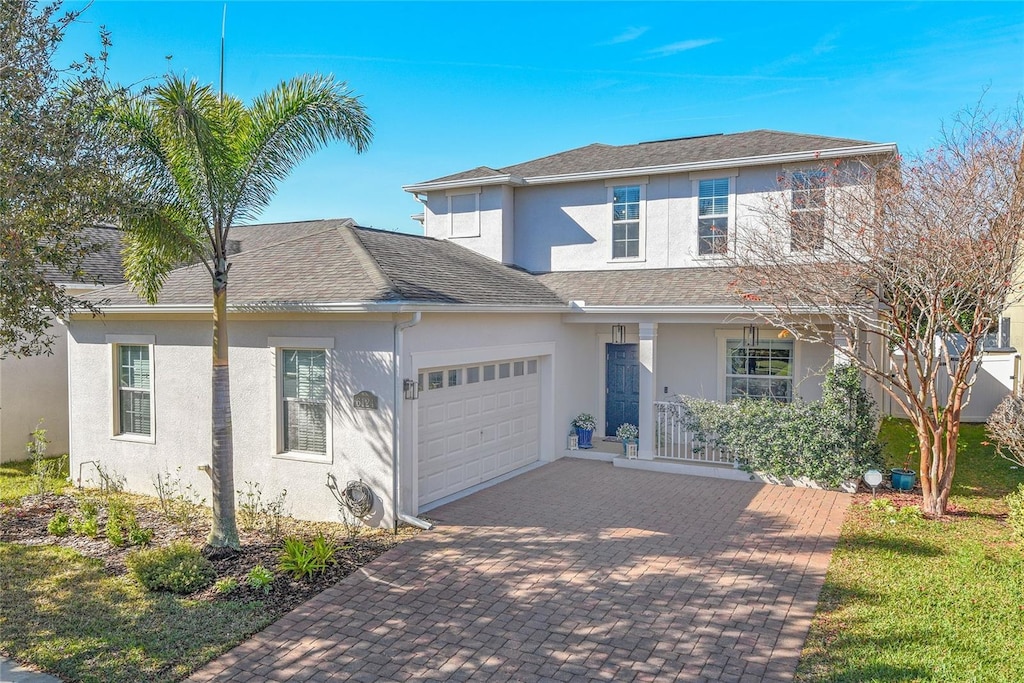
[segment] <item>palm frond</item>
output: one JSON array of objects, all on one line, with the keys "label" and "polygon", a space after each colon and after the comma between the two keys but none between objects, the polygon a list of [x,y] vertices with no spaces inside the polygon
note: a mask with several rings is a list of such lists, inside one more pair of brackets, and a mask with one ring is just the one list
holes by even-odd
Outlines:
[{"label": "palm frond", "polygon": [[126,277],[133,289],[149,303],[157,303],[159,293],[170,271],[183,265],[200,261],[209,269],[206,240],[203,228],[194,218],[190,219],[187,212],[173,207],[163,207],[163,209],[139,211],[122,219],[124,232],[122,256]]}]

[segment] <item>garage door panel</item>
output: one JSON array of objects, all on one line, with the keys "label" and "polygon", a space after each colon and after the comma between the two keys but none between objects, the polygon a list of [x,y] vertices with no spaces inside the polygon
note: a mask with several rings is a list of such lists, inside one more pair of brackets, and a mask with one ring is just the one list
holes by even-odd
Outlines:
[{"label": "garage door panel", "polygon": [[[539,377],[537,373],[526,374],[525,367],[537,368],[537,364],[511,360],[488,363],[499,369],[507,362],[510,376],[502,377],[500,370],[493,380],[446,386],[421,392],[418,408],[419,418],[419,503],[425,504],[535,462],[539,456]],[[460,368],[443,368],[441,377],[450,381],[449,371]],[[463,368],[453,375],[465,379],[470,374]],[[516,366],[525,374],[514,375]],[[473,376],[485,376],[486,372],[477,371]]]}]

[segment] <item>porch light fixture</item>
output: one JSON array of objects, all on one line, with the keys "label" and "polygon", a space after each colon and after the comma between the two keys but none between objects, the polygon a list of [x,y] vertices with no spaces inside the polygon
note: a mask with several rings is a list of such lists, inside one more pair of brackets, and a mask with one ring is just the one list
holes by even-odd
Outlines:
[{"label": "porch light fixture", "polygon": [[625,343],[625,326],[620,324],[612,325],[612,344],[621,344]]},{"label": "porch light fixture", "polygon": [[757,326],[745,326],[743,329],[743,345],[747,348],[755,347],[759,342],[759,332]]},{"label": "porch light fixture", "polygon": [[410,400],[415,400],[418,398],[419,390],[418,382],[416,380],[408,379],[403,380],[404,398]]}]

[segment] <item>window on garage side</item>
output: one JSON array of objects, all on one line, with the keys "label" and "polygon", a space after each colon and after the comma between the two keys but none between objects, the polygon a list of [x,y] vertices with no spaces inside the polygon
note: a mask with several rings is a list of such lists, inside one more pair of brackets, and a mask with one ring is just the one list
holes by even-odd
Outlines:
[{"label": "window on garage side", "polygon": [[117,345],[118,382],[117,403],[117,434],[123,435],[152,436],[152,398],[150,346],[146,345],[126,345]]},{"label": "window on garage side", "polygon": [[283,447],[284,452],[302,452],[326,454],[327,448],[327,355],[325,350],[295,349],[281,349],[282,383]]}]

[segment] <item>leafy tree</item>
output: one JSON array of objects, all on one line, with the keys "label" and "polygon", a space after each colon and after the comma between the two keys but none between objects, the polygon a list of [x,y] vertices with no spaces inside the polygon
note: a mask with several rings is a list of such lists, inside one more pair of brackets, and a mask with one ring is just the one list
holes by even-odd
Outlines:
[{"label": "leafy tree", "polygon": [[34,0],[0,0],[0,221],[0,357],[51,353],[53,316],[64,317],[74,310],[92,307],[66,292],[56,281],[86,281],[82,260],[97,247],[83,238],[80,227],[112,218],[119,198],[129,194],[118,179],[128,178],[119,171],[128,163],[124,150],[89,115],[111,91],[104,83],[106,52],[111,42],[105,30],[100,33],[102,48],[98,56],[85,55],[79,62],[61,66],[53,61],[65,33],[77,22],[80,11],[61,12],[59,3],[40,5]]},{"label": "leafy tree", "polygon": [[128,132],[144,156],[135,173],[146,180],[146,200],[123,214],[125,276],[146,300],[155,304],[167,273],[184,262],[203,263],[211,278],[213,299],[212,442],[212,529],[207,542],[212,548],[237,548],[239,544],[235,513],[228,354],[228,324],[227,307],[229,263],[228,238],[231,225],[255,218],[269,202],[278,184],[298,163],[333,140],[343,140],[362,153],[372,138],[371,122],[360,100],[341,83],[328,76],[303,75],[282,83],[254,99],[248,106],[235,97],[218,95],[211,88],[172,74],[156,87],[122,98],[110,112],[108,120],[116,129]]},{"label": "leafy tree", "polygon": [[741,232],[735,262],[737,289],[757,314],[801,339],[832,345],[839,358],[856,366],[882,389],[910,420],[917,434],[924,512],[934,516],[944,515],[955,470],[961,416],[978,370],[985,338],[1007,305],[1021,299],[1024,283],[1014,277],[1024,233],[1024,128],[1019,110],[1002,117],[978,109],[961,114],[942,134],[937,146],[911,159],[886,157],[820,164],[814,169],[781,177],[784,191],[762,199],[757,224]]}]

